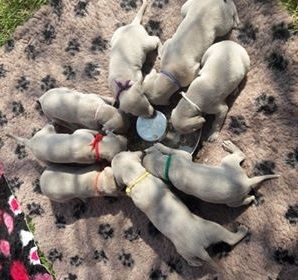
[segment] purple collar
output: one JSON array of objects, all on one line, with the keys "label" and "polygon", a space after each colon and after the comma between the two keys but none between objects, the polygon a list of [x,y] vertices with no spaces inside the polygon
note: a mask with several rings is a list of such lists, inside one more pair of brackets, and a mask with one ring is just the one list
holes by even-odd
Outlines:
[{"label": "purple collar", "polygon": [[130,84],[131,80],[127,80],[124,82],[119,81],[115,80],[114,80],[118,88],[115,99],[115,102],[113,106],[118,109],[120,105],[120,94],[124,91],[129,89],[132,85]]},{"label": "purple collar", "polygon": [[178,88],[179,89],[183,88],[182,87],[180,83],[176,77],[171,73],[167,71],[163,70],[161,70],[160,73],[168,77]]}]

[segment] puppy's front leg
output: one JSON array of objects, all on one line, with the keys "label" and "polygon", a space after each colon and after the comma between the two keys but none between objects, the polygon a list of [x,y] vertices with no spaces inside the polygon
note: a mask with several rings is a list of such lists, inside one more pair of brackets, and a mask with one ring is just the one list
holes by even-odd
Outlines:
[{"label": "puppy's front leg", "polygon": [[221,164],[224,164],[232,166],[238,168],[243,160],[245,160],[246,157],[244,153],[234,144],[230,141],[224,141],[222,144],[223,149],[233,154],[229,155],[228,155],[222,159]]},{"label": "puppy's front leg", "polygon": [[222,104],[218,106],[214,122],[213,123],[210,136],[209,135],[208,141],[212,142],[216,140],[218,138],[219,134],[219,132],[223,124],[227,114],[228,110],[228,106],[226,104]]}]

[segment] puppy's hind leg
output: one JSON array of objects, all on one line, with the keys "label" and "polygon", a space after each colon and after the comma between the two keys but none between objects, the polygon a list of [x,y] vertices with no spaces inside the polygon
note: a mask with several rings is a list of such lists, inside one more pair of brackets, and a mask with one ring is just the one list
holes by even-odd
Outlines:
[{"label": "puppy's hind leg", "polygon": [[233,154],[227,156],[222,159],[221,163],[223,166],[223,164],[235,167],[240,167],[240,163],[245,160],[246,157],[244,153],[234,144],[230,141],[225,141],[221,144],[224,149],[225,150]]},{"label": "puppy's hind leg", "polygon": [[214,122],[213,123],[210,135],[208,139],[208,141],[212,142],[218,138],[219,132],[222,127],[228,111],[228,106],[225,104],[220,104],[217,108]]},{"label": "puppy's hind leg", "polygon": [[220,225],[213,222],[209,224],[208,234],[208,238],[210,243],[209,245],[223,241],[232,246],[236,245],[239,242],[247,235],[248,229],[244,226],[243,225],[239,226],[237,231],[238,232],[234,233],[226,229]]},{"label": "puppy's hind leg", "polygon": [[143,1],[142,5],[135,18],[134,19],[131,24],[138,25],[140,25],[142,21],[142,19],[148,4],[148,1],[147,0],[143,0]]}]

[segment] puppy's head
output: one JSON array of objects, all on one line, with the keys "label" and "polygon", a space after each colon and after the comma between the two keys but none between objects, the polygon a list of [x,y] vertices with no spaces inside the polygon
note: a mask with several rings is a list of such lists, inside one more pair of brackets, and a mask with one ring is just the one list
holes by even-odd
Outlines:
[{"label": "puppy's head", "polygon": [[117,154],[113,159],[111,163],[112,168],[113,170],[116,181],[119,185],[124,185],[123,179],[127,174],[134,175],[139,175],[137,173],[138,167],[140,167],[143,155],[142,151],[135,152],[125,151]]},{"label": "puppy's head", "polygon": [[165,161],[165,157],[160,151],[153,147],[151,147],[145,151],[146,153],[146,155],[144,157],[142,162],[144,167],[146,168],[146,170],[152,174],[157,177],[163,178],[164,165]]},{"label": "puppy's head", "polygon": [[218,15],[215,20],[219,22],[216,22],[216,36],[218,37],[223,36],[229,33],[232,29],[237,27],[240,23],[240,22],[235,4],[234,4],[233,0],[217,0],[221,3],[218,5],[219,11],[218,10]]},{"label": "puppy's head", "polygon": [[126,91],[120,94],[120,110],[121,110],[127,113],[130,113],[135,116],[151,117],[154,113],[154,109],[150,103],[148,99],[144,94],[142,88],[142,83],[140,82],[136,82]]},{"label": "puppy's head", "polygon": [[175,109],[174,108],[171,114],[171,122],[173,126],[176,131],[182,134],[187,134],[192,133],[202,128],[202,127],[205,122],[205,120],[197,110],[191,106],[188,102],[183,99],[179,101],[179,102]]},{"label": "puppy's head", "polygon": [[170,79],[163,75],[159,73],[157,73],[155,69],[152,69],[150,73],[145,77],[143,84],[143,91],[148,98],[152,104],[159,105],[168,105],[169,103],[169,98],[173,92],[174,93],[177,90],[175,85]]},{"label": "puppy's head", "polygon": [[107,135],[102,139],[100,149],[101,149],[101,153],[105,155],[105,157],[108,161],[112,161],[112,160],[114,156],[122,151],[128,150],[127,149],[127,140],[124,136],[118,135],[115,134],[111,132],[107,132]]}]

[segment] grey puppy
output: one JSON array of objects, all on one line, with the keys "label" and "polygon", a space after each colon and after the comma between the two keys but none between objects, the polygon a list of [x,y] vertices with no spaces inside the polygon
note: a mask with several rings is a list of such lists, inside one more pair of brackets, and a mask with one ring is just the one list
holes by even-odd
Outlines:
[{"label": "grey puppy", "polygon": [[[144,167],[155,176],[164,179],[168,178],[173,185],[184,192],[195,196],[207,202],[222,204],[226,204],[232,207],[236,207],[249,204],[256,199],[254,195],[249,194],[253,187],[265,180],[271,179],[280,177],[277,175],[267,175],[248,178],[240,164],[245,158],[244,153],[235,145],[230,141],[224,141],[222,145],[224,149],[233,154],[223,157],[220,166],[212,166],[193,162],[190,154],[184,151],[172,149],[161,144],[158,144],[146,150],[147,154],[143,160]],[[165,169],[167,165],[168,155],[171,155],[171,161],[166,175]]]},{"label": "grey puppy", "polygon": [[50,165],[42,174],[40,178],[40,185],[42,193],[52,200],[59,202],[65,202],[71,199],[76,198],[83,200],[90,197],[107,196],[115,196],[119,194],[117,186],[114,179],[111,167],[106,167],[103,169],[96,165],[85,167],[73,167],[58,165]]},{"label": "grey puppy", "polygon": [[83,93],[67,88],[56,88],[48,91],[39,98],[39,102],[44,113],[49,119],[54,121],[59,124],[72,129],[82,128],[82,127],[96,130],[113,131],[117,133],[123,133],[127,131],[129,124],[129,120],[125,113],[122,112],[111,106],[113,99],[108,97],[100,97],[100,95]]},{"label": "grey puppy", "polygon": [[85,129],[76,130],[73,134],[57,134],[53,125],[49,124],[39,131],[30,139],[23,138],[7,134],[10,137],[29,148],[36,157],[40,160],[56,163],[79,163],[84,164],[93,163],[101,159],[111,161],[116,154],[127,149],[127,139],[120,135],[116,135],[110,132],[105,136],[100,135],[97,131]]},{"label": "grey puppy", "polygon": [[215,114],[215,118],[209,138],[210,142],[217,138],[226,116],[228,109],[225,100],[237,87],[249,70],[250,64],[250,59],[245,49],[238,44],[232,41],[227,40],[215,44],[210,47],[203,56],[199,76],[192,82],[185,95],[179,102],[172,112],[171,117],[171,121],[174,128],[182,134],[190,133],[201,128],[205,120],[202,116],[203,113],[210,114]]},{"label": "grey puppy", "polygon": [[112,167],[115,179],[119,186],[127,186],[130,190],[130,195],[134,203],[140,210],[144,212],[157,229],[173,242],[177,250],[190,265],[195,266],[200,266],[202,260],[207,262],[216,268],[218,266],[211,258],[205,249],[211,244],[223,241],[231,245],[235,245],[247,235],[247,230],[244,226],[240,226],[237,232],[233,233],[216,223],[201,218],[191,213],[185,205],[170,191],[168,187],[162,180],[147,173],[145,168],[142,165],[142,152],[121,152],[112,159]]},{"label": "grey puppy", "polygon": [[146,76],[143,85],[143,89],[152,104],[161,105],[167,105],[171,96],[180,88],[187,86],[195,79],[199,72],[201,59],[203,55],[208,48],[214,41],[216,37],[223,36],[230,32],[232,28],[236,27],[240,23],[235,5],[232,0],[189,0],[181,7],[181,12],[183,19],[173,36],[164,43],[161,53],[161,71],[159,74],[153,69],[150,74]]},{"label": "grey puppy", "polygon": [[111,50],[109,66],[109,75],[108,80],[110,89],[113,91],[116,101],[118,107],[125,112],[130,113],[136,116],[153,116],[154,110],[147,98],[142,91],[142,83],[143,79],[142,68],[146,58],[146,54],[161,45],[160,39],[156,36],[149,36],[146,30],[141,24],[142,18],[148,3],[148,0],[143,0],[143,3],[134,20],[129,24],[118,28],[113,35],[111,41]]}]

